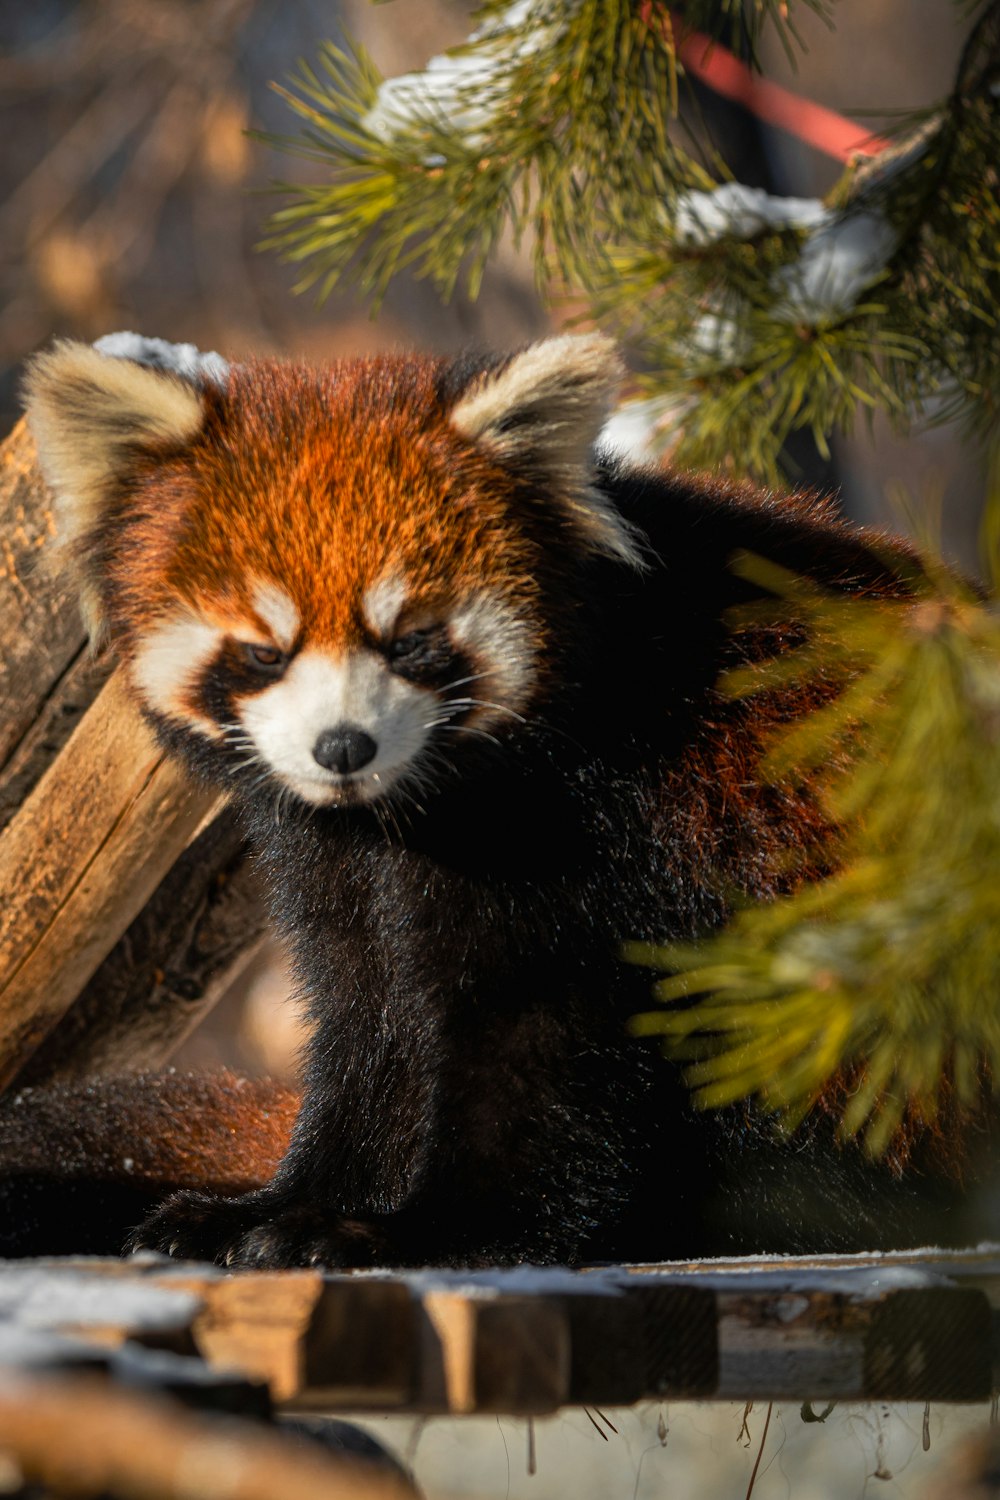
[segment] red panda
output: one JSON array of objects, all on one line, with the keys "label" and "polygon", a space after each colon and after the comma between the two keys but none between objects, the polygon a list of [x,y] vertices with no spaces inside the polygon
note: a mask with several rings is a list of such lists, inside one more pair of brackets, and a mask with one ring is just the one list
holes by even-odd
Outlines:
[{"label": "red panda", "polygon": [[622,376],[616,351],[602,336],[560,336],[503,358],[378,357],[319,369],[260,361],[200,381],[68,343],[36,357],[27,379],[28,416],[77,566],[90,629],[120,653],[138,701],[166,748],[233,796],[256,850],[311,1023],[302,1109],[274,1179],[234,1198],[191,1185],[156,1208],[132,1234],[132,1246],[249,1265],[494,1264],[878,1244],[894,1232],[872,1181],[818,1231],[798,1203],[797,1144],[764,1146],[760,1171],[749,1164],[757,1132],[743,1113],[696,1117],[673,1070],[627,1032],[627,1018],[647,1005],[647,975],[621,961],[621,940],[687,937],[723,922],[735,896],[772,896],[788,878],[787,851],[823,842],[823,820],[808,794],[766,785],[757,766],[772,723],[803,711],[800,698],[725,700],[715,688],[721,671],[769,642],[726,627],[726,611],[755,592],[728,564],[746,549],[843,591],[899,591],[885,542],[800,499],[628,466],[594,448]]}]

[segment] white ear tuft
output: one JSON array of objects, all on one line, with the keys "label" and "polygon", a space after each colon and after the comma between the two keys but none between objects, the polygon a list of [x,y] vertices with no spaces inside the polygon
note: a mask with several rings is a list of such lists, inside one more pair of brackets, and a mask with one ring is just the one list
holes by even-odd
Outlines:
[{"label": "white ear tuft", "polygon": [[[27,418],[37,446],[40,468],[54,495],[60,543],[72,546],[93,532],[115,498],[117,485],[138,448],[176,448],[191,440],[203,426],[204,406],[198,390],[175,373],[152,369],[126,358],[107,356],[82,343],[63,341],[35,357],[28,365],[24,387]],[[93,634],[100,629],[97,588],[82,567],[83,610]]]},{"label": "white ear tuft", "polygon": [[450,414],[451,425],[465,438],[491,450],[502,460],[552,486],[552,495],[591,548],[616,556],[634,566],[643,566],[639,541],[609,499],[593,482],[592,449],[614,405],[625,368],[614,343],[601,334],[553,336],[514,356],[499,372],[485,375],[460,398]]}]

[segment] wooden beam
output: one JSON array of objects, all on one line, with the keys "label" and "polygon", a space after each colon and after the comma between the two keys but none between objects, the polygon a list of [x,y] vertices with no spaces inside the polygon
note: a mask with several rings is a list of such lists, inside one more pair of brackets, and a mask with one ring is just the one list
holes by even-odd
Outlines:
[{"label": "wooden beam", "polygon": [[[49,1266],[56,1289],[61,1275],[93,1276],[90,1324],[112,1325],[101,1317],[100,1281],[147,1280],[197,1299],[188,1327],[193,1347],[214,1369],[234,1369],[267,1385],[274,1399],[289,1408],[396,1412],[540,1414],[568,1404],[612,1406],[649,1398],[740,1400],[899,1400],[968,1402],[986,1400],[993,1390],[993,1314],[984,1292],[912,1266],[900,1267],[888,1255],[857,1265],[775,1269],[746,1261],[740,1270],[720,1274],[715,1266],[650,1268],[637,1277],[622,1267],[595,1272],[391,1273],[352,1275],[308,1271],[269,1273],[167,1263],[158,1258]],[[53,1331],[86,1330],[78,1320],[53,1324]],[[150,1331],[137,1325],[137,1337],[148,1343]],[[133,1337],[125,1320],[120,1336]]]},{"label": "wooden beam", "polygon": [[118,1500],[170,1500],[183,1494],[189,1500],[272,1500],[283,1495],[298,1500],[413,1500],[415,1489],[397,1473],[348,1457],[336,1457],[306,1442],[245,1420],[189,1412],[173,1402],[121,1390],[93,1376],[62,1377],[14,1376],[8,1372],[0,1384],[0,1447],[29,1483],[43,1486],[46,1492],[89,1500],[111,1494]]},{"label": "wooden beam", "polygon": [[21,421],[0,448],[0,1089],[14,1080],[34,1083],[161,1066],[220,994],[260,940],[265,922],[233,823],[206,831],[166,882],[161,882],[202,824],[214,800],[162,756],[124,689],[111,657],[95,660],[89,653],[73,587],[60,554],[52,501],[40,476],[30,435]]},{"label": "wooden beam", "polygon": [[0,912],[0,1088],[10,1082],[74,999],[147,900],[200,825],[211,814],[217,798],[197,786],[157,746],[130,700],[121,671],[115,673],[75,730],[66,746],[0,836],[0,879],[7,894]]},{"label": "wooden beam", "polygon": [[161,1069],[259,949],[266,932],[266,911],[236,817],[225,808],[187,847],[81,991],[77,999],[18,1074],[18,1087],[69,1083],[95,1077]]},{"label": "wooden beam", "polygon": [[352,1279],[305,1271],[275,1273],[239,1273],[229,1276],[171,1276],[159,1283],[169,1288],[182,1287],[198,1295],[202,1307],[190,1326],[196,1350],[212,1365],[235,1368],[267,1384],[275,1402],[292,1403],[299,1409],[398,1409],[412,1403],[416,1352],[416,1306],[405,1283],[389,1279]]},{"label": "wooden beam", "polygon": [[421,1297],[423,1335],[416,1406],[419,1411],[456,1413],[509,1412],[540,1414],[554,1411],[569,1400],[570,1332],[564,1304],[559,1300],[509,1294],[440,1288],[427,1290]]},{"label": "wooden beam", "polygon": [[33,442],[23,419],[0,447],[0,704],[0,769],[4,768],[37,721],[45,706],[85,652],[86,638],[72,587],[60,568],[56,545],[56,527],[51,500],[37,467]]}]

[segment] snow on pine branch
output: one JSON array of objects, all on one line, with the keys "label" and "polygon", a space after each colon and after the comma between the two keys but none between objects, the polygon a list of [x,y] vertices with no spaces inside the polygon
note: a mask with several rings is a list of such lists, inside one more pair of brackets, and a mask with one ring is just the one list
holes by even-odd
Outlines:
[{"label": "snow on pine branch", "polygon": [[503,12],[488,19],[473,32],[462,47],[430,59],[424,70],[384,80],[379,87],[376,101],[362,122],[370,132],[386,140],[428,119],[464,137],[467,145],[475,145],[503,105],[516,65],[549,43],[554,26],[544,13],[552,8],[542,0],[515,0]]},{"label": "snow on pine branch", "polygon": [[675,207],[673,226],[675,243],[684,248],[705,248],[725,237],[748,239],[764,232],[785,229],[806,231],[798,256],[775,274],[772,284],[777,298],[773,313],[779,321],[817,320],[836,317],[852,309],[866,287],[878,279],[898,245],[898,233],[883,215],[872,210],[837,212],[816,199],[781,198],[733,181],[708,192],[694,191],[683,194]]},{"label": "snow on pine branch", "polygon": [[674,236],[678,244],[688,247],[705,247],[727,236],[744,239],[752,237],[769,229],[808,228],[825,221],[830,213],[819,200],[777,197],[738,182],[726,182],[710,191],[689,191],[678,199],[673,220]]},{"label": "snow on pine branch", "polygon": [[687,411],[691,409],[696,398],[670,395],[630,400],[618,406],[599,433],[596,446],[600,450],[611,451],[621,458],[640,464],[652,462],[658,458]]},{"label": "snow on pine branch", "polygon": [[832,214],[807,236],[797,259],[776,274],[775,284],[784,288],[785,298],[777,310],[778,316],[814,318],[839,315],[856,305],[862,292],[880,276],[898,245],[899,237],[892,225],[880,214],[865,211],[838,215]]}]

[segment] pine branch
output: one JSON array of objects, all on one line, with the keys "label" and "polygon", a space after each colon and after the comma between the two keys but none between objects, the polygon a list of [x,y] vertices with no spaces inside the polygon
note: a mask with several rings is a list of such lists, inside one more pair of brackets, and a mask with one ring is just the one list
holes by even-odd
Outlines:
[{"label": "pine branch", "polygon": [[753,559],[740,570],[783,595],[776,617],[794,620],[807,631],[807,644],[787,656],[731,675],[727,688],[738,696],[821,675],[845,684],[842,693],[779,739],[764,770],[779,783],[809,784],[832,820],[846,829],[841,872],[770,904],[748,908],[725,930],[694,945],[631,948],[633,960],[671,971],[653,990],[664,1009],[635,1018],[638,1034],[663,1034],[667,1051],[687,1064],[687,1077],[701,1104],[715,1107],[751,1094],[792,1127],[843,1077],[851,1079],[840,1126],[845,1137],[860,1133],[873,1156],[883,1153],[903,1125],[934,1119],[945,1093],[960,1107],[972,1107],[979,1097],[983,1063],[1000,1078],[1000,1013],[992,1002],[1000,960],[1000,892],[985,874],[1000,856],[1000,624],[996,612],[930,561],[911,601],[842,600]]},{"label": "pine branch", "polygon": [[[884,411],[902,431],[916,418],[947,419],[960,412],[984,430],[995,426],[1000,357],[996,310],[1000,303],[1000,128],[992,80],[1000,73],[1000,3],[990,3],[971,32],[949,100],[903,129],[896,149],[847,171],[826,202],[776,199],[713,178],[689,145],[677,117],[685,27],[731,33],[741,6],[698,0],[672,11],[655,0],[489,0],[468,43],[416,73],[385,82],[365,51],[323,47],[317,71],[303,65],[286,99],[307,125],[302,136],[277,143],[330,166],[328,182],[289,190],[294,200],[271,218],[269,243],[303,268],[300,289],[318,284],[321,297],[341,278],[354,279],[377,305],[393,277],[409,266],[450,295],[461,281],[474,296],[491,252],[505,227],[532,237],[539,280],[550,287],[587,290],[596,316],[635,346],[649,372],[642,383],[660,412],[683,413],[684,421],[659,437],[679,465],[734,468],[774,482],[788,435],[806,428],[825,452],[829,433],[851,427],[859,411]],[[792,26],[794,11],[773,0],[760,0],[747,11],[750,50],[764,25]],[[810,6],[829,21],[828,4]]]},{"label": "pine branch", "polygon": [[[291,153],[325,162],[332,179],[322,186],[281,185],[294,201],[271,217],[265,245],[306,266],[298,290],[320,283],[321,298],[342,278],[356,280],[377,304],[392,277],[411,264],[450,297],[460,278],[475,296],[489,252],[507,224],[518,239],[528,229],[535,235],[540,280],[548,277],[550,250],[562,281],[583,283],[596,228],[624,231],[636,210],[712,179],[670,128],[678,112],[679,49],[694,32],[708,38],[726,37],[753,60],[764,25],[775,26],[787,51],[798,37],[788,0],[693,0],[672,10],[658,0],[490,0],[479,9],[480,25],[465,45],[431,61],[424,72],[384,81],[364,48],[321,46],[316,70],[304,63],[282,96],[305,123],[301,135],[262,137]],[[831,0],[798,0],[807,7],[831,23]]]},{"label": "pine branch", "polygon": [[[782,445],[792,431],[807,428],[824,452],[827,433],[852,425],[858,409],[882,409],[904,431],[915,418],[947,420],[959,414],[986,432],[995,427],[1000,351],[997,328],[1000,293],[1000,199],[997,167],[1000,127],[993,81],[1000,73],[1000,5],[991,3],[968,39],[950,97],[939,110],[913,120],[894,150],[846,173],[826,202],[777,199],[729,183],[676,198],[670,225],[648,214],[592,274],[590,285],[599,314],[638,344],[651,371],[648,388],[673,401],[689,397],[683,425],[666,443],[678,465],[737,467],[774,482]],[[652,312],[636,327],[636,284],[641,284]]]},{"label": "pine branch", "polygon": [[328,184],[288,189],[294,202],[271,217],[268,244],[307,267],[300,287],[321,283],[321,295],[346,276],[378,300],[392,276],[411,264],[449,296],[461,277],[474,295],[487,257],[505,225],[534,234],[540,271],[550,249],[566,278],[582,282],[597,223],[624,227],[639,204],[711,181],[695,159],[673,140],[669,128],[677,97],[677,56],[672,31],[646,21],[627,0],[518,0],[518,4],[484,6],[482,24],[466,45],[429,64],[426,71],[385,82],[363,49],[321,48],[319,72],[304,65],[284,96],[307,125],[301,138],[269,138],[291,151],[324,160],[332,171]]}]

